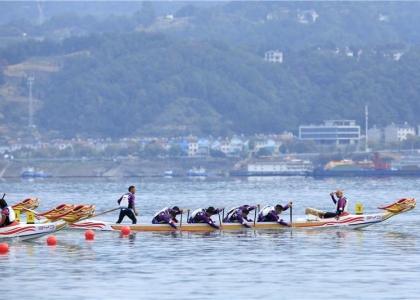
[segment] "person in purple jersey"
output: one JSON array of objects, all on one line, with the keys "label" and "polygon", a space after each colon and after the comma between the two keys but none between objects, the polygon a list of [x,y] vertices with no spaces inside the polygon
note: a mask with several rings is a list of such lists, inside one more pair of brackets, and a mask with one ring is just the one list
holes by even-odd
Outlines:
[{"label": "person in purple jersey", "polygon": [[292,225],[282,220],[279,216],[282,212],[287,210],[292,206],[293,202],[289,202],[287,205],[283,206],[279,204],[274,207],[270,206],[267,206],[263,207],[258,216],[258,222],[276,222],[282,225],[291,227],[290,226]]},{"label": "person in purple jersey", "polygon": [[0,201],[0,227],[4,227],[9,225],[13,223],[14,222],[16,218],[13,208],[7,204],[7,202],[3,199],[5,198],[1,198]]},{"label": "person in purple jersey", "polygon": [[165,208],[155,214],[154,218],[152,219],[152,223],[155,224],[168,224],[175,229],[177,229],[176,223],[178,223],[178,220],[176,219],[176,215],[181,214],[190,210],[180,210],[179,207],[175,206],[171,209],[169,208]]},{"label": "person in purple jersey", "polygon": [[253,220],[248,218],[248,216],[249,212],[257,208],[258,206],[259,205],[251,206],[247,205],[243,205],[243,206],[236,207],[229,210],[226,216],[223,221],[225,223],[240,223],[247,228],[251,228],[250,227],[247,223],[248,222],[252,222]]},{"label": "person in purple jersey", "polygon": [[119,218],[116,223],[118,224],[122,222],[122,221],[125,216],[129,217],[132,221],[132,224],[136,224],[137,220],[135,216],[139,216],[136,210],[135,201],[135,197],[136,189],[134,186],[130,186],[128,189],[129,192],[121,196],[117,201],[120,207],[120,211]]},{"label": "person in purple jersey", "polygon": [[211,218],[212,215],[218,214],[222,211],[223,211],[224,207],[215,209],[214,207],[209,207],[206,209],[201,208],[194,211],[191,215],[188,221],[188,223],[206,223],[213,227],[219,230],[219,226],[215,224],[215,223]]},{"label": "person in purple jersey", "polygon": [[[343,191],[341,190],[337,190],[336,192],[332,192],[331,191],[330,196],[332,200],[336,206],[336,211],[334,212],[327,212],[322,215],[321,213],[320,217],[323,218],[330,218],[334,217],[338,220],[343,213],[347,211],[348,202],[346,198],[343,195]],[[336,199],[334,195],[336,195],[338,199]]]}]

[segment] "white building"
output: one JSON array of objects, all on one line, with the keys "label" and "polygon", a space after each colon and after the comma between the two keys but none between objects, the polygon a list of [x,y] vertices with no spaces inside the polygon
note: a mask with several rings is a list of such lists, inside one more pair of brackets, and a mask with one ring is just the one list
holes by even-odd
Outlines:
[{"label": "white building", "polygon": [[194,138],[189,138],[187,139],[188,143],[188,156],[191,157],[196,156],[198,153],[199,146],[198,145],[198,140]]},{"label": "white building", "polygon": [[303,125],[299,126],[299,140],[311,140],[318,144],[327,145],[335,144],[336,145],[349,145],[358,144],[360,139],[360,126],[356,125],[354,120],[324,120],[324,125]]},{"label": "white building", "polygon": [[411,135],[416,136],[415,127],[408,125],[406,121],[404,124],[395,124],[393,123],[384,128],[384,139],[385,143],[388,143],[401,141],[406,140],[408,135]]},{"label": "white building", "polygon": [[283,61],[283,53],[277,50],[272,50],[265,52],[265,55],[264,60],[271,62],[275,62],[282,63]]},{"label": "white building", "polygon": [[221,141],[221,146],[220,148],[221,152],[222,152],[227,155],[231,152],[231,145],[229,139],[225,138],[227,139]]}]

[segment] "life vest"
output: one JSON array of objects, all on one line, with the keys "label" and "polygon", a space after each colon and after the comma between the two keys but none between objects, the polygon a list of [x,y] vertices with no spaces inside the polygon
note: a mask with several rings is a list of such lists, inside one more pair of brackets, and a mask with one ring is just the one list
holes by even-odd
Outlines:
[{"label": "life vest", "polygon": [[169,217],[168,211],[168,207],[166,207],[164,208],[155,214],[153,218],[159,217],[158,216],[162,213],[164,213],[168,215]]},{"label": "life vest", "polygon": [[16,218],[15,212],[11,206],[7,206],[3,208],[3,211],[7,210],[7,215],[3,213],[6,217],[6,219],[3,225],[4,226],[6,226],[14,222]]},{"label": "life vest", "polygon": [[272,206],[267,205],[265,206],[261,209],[260,215],[263,217],[266,217],[270,212],[275,210],[276,209]]},{"label": "life vest", "polygon": [[231,209],[227,212],[227,214],[225,218],[224,217],[224,222],[228,222],[232,216],[239,208],[240,207],[235,207]]},{"label": "life vest", "polygon": [[192,213],[190,217],[191,220],[195,218],[198,213],[205,213],[205,209],[199,208],[201,209],[198,209],[193,212]]},{"label": "life vest", "polygon": [[130,194],[124,194],[122,197],[122,198],[119,204],[120,208],[129,208],[129,198]]},{"label": "life vest", "polygon": [[[345,203],[342,213],[347,212],[348,202],[346,198],[344,196],[343,198],[345,202]],[[336,202],[336,210],[338,213],[339,209],[339,200],[340,200],[339,198]]]}]

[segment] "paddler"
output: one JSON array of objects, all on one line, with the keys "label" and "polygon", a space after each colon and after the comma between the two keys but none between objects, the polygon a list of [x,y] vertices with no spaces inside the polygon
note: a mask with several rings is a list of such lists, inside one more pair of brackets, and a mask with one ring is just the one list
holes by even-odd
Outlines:
[{"label": "paddler", "polygon": [[224,207],[215,209],[215,208],[210,206],[206,209],[202,208],[195,210],[190,217],[188,221],[188,223],[206,223],[213,227],[214,228],[219,229],[219,227],[211,218],[212,215],[218,214],[223,211]]},{"label": "paddler", "polygon": [[248,222],[252,222],[253,220],[248,218],[248,216],[249,212],[257,208],[258,206],[259,205],[252,206],[246,205],[242,205],[244,206],[235,207],[229,210],[226,216],[223,220],[224,223],[240,223],[247,228],[251,228],[250,227],[247,223]]},{"label": "paddler", "polygon": [[269,206],[267,206],[263,207],[258,216],[258,222],[276,222],[282,225],[291,227],[290,226],[292,225],[282,220],[279,216],[282,212],[287,210],[292,206],[293,202],[289,202],[287,205],[283,206],[279,204],[278,203],[275,207]]},{"label": "paddler", "polygon": [[120,197],[117,201],[120,207],[120,212],[118,221],[115,223],[120,224],[125,216],[129,217],[132,221],[132,224],[136,224],[137,220],[135,216],[139,216],[136,210],[135,201],[135,197],[136,189],[133,185],[128,188],[128,193],[125,194]]},{"label": "paddler", "polygon": [[[332,200],[336,206],[336,211],[334,212],[327,212],[323,214],[320,215],[321,218],[330,218],[335,217],[338,221],[340,217],[344,212],[347,212],[348,203],[347,199],[343,196],[343,191],[341,190],[337,190],[336,192],[332,192],[331,191],[330,196]],[[337,199],[334,197],[337,196]]]},{"label": "paddler", "polygon": [[3,194],[3,198],[0,199],[0,227],[4,227],[9,225],[13,223],[15,220],[15,214],[13,208],[7,204],[8,203],[4,200],[4,196]]},{"label": "paddler", "polygon": [[177,229],[176,223],[178,223],[178,221],[175,216],[183,213],[190,210],[180,210],[179,207],[175,206],[171,209],[166,207],[161,210],[155,214],[153,220],[152,218],[152,223],[155,224],[168,224],[175,229]]}]

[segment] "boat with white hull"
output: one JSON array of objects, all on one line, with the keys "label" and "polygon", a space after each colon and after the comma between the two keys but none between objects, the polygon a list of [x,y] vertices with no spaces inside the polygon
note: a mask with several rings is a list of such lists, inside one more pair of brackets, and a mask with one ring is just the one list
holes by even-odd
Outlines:
[{"label": "boat with white hull", "polygon": [[68,222],[61,220],[60,221],[47,223],[43,224],[33,224],[21,223],[16,221],[8,226],[0,228],[0,240],[12,239],[27,240],[32,239],[39,238],[46,235],[54,233],[68,226]]},{"label": "boat with white hull", "polygon": [[[70,207],[66,210],[59,210],[55,209],[50,211],[40,218],[40,214],[35,214],[35,216],[38,220],[32,224],[15,221],[9,225],[0,228],[0,240],[11,239],[29,240],[41,237],[45,235],[51,234],[63,229],[73,223],[88,219],[94,215],[94,206],[79,205],[77,206],[65,206],[61,205],[60,207]],[[32,209],[24,208],[24,211],[29,212],[33,212]],[[24,203],[27,204],[28,200]]]},{"label": "boat with white hull", "polygon": [[285,159],[257,159],[247,160],[243,162],[239,162],[233,169],[229,171],[229,176],[233,176],[238,177],[244,176],[248,177],[255,176],[306,176],[313,171],[313,164],[308,160],[303,160],[291,158],[287,158]]},{"label": "boat with white hull", "polygon": [[[339,221],[334,218],[323,219],[319,217],[321,211],[313,208],[307,208],[305,212],[309,215],[304,218],[299,218],[295,221],[291,223],[291,227],[284,226],[274,222],[249,222],[248,224],[251,228],[247,229],[242,225],[238,223],[226,223],[218,224],[221,229],[216,229],[205,223],[180,223],[177,230],[184,231],[205,231],[228,230],[269,230],[297,228],[305,229],[324,228],[345,228],[358,229],[367,227],[384,221],[394,216],[414,209],[416,205],[416,199],[402,198],[394,203],[386,206],[377,207],[387,212],[380,213],[361,215],[356,215],[348,214],[340,216]],[[123,226],[129,226],[132,231],[176,231],[168,224],[118,224],[96,220],[87,220],[69,225],[69,229],[86,229],[109,231],[120,231]]]}]

